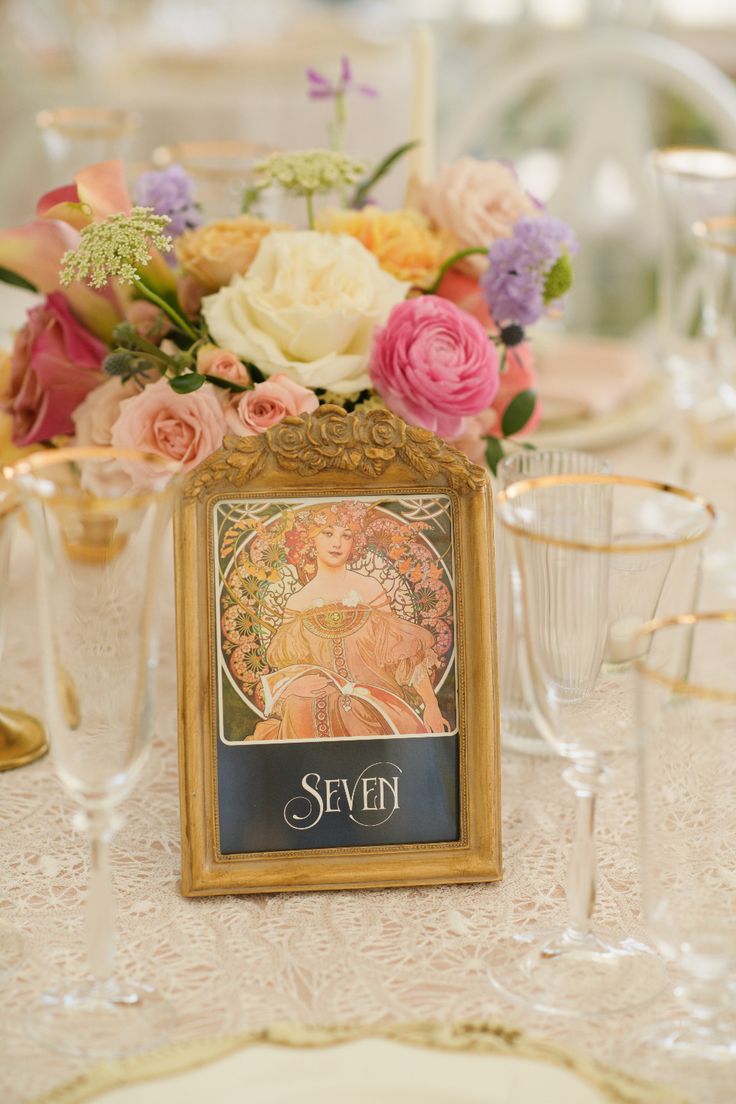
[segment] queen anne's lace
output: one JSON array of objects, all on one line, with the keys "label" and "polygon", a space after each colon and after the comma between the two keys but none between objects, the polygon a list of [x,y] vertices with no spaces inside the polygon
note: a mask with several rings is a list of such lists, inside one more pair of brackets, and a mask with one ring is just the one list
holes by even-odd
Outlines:
[{"label": "queen anne's lace", "polygon": [[129,214],[115,214],[99,222],[93,222],[83,228],[77,248],[66,252],[61,261],[61,282],[65,287],[76,280],[88,283],[93,287],[100,288],[114,277],[125,283],[133,283],[150,260],[152,247],[166,253],[172,248],[172,239],[162,232],[171,220],[168,216],[155,214],[152,208],[134,207]]}]

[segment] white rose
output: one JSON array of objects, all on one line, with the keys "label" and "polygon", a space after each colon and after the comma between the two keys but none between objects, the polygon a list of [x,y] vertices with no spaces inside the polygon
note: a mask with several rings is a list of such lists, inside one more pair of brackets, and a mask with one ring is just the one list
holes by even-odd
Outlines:
[{"label": "white rose", "polygon": [[405,298],[410,286],[382,270],[375,258],[356,238],[312,231],[274,232],[265,237],[246,275],[233,277],[231,283],[203,301],[203,314],[214,341],[257,366],[266,376],[282,372],[305,388],[327,388],[342,395],[369,387],[368,361],[374,329],[385,322],[393,306]]}]

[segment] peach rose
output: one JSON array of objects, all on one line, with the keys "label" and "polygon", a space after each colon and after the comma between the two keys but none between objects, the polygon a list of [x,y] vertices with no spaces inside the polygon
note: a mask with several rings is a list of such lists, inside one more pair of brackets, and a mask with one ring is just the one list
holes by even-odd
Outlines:
[{"label": "peach rose", "polygon": [[[186,394],[176,394],[164,378],[145,388],[137,395],[122,401],[119,415],[111,430],[111,444],[116,447],[136,449],[154,453],[181,463],[183,471],[188,471],[220,447],[226,428],[225,418],[221,404],[212,385],[206,384],[196,391]],[[152,482],[160,478],[160,472],[154,465],[142,467],[138,464],[131,466],[131,474],[138,483]]]},{"label": "peach rose", "polygon": [[75,431],[75,444],[86,446],[109,446],[111,442],[112,428],[120,413],[120,406],[123,401],[139,393],[140,388],[133,379],[123,382],[118,377],[110,377],[90,393],[72,414]]},{"label": "peach rose", "polygon": [[437,294],[441,297],[449,300],[468,313],[472,315],[488,330],[497,331],[490,313],[477,276],[460,271],[459,266],[454,266],[445,273],[437,290]]},{"label": "peach rose", "polygon": [[176,240],[175,247],[176,256],[186,273],[195,278],[205,293],[215,292],[229,283],[234,274],[242,275],[247,271],[257,252],[262,240],[274,230],[290,230],[288,225],[245,215],[235,218],[215,221],[193,230],[187,231]]},{"label": "peach rose", "polygon": [[201,310],[202,299],[205,293],[204,289],[200,283],[192,276],[186,274],[177,280],[177,296],[183,312],[189,319],[196,319]]},{"label": "peach rose", "polygon": [[385,212],[374,206],[369,206],[359,211],[328,209],[318,217],[316,229],[335,234],[346,234],[357,239],[374,255],[383,269],[398,279],[421,288],[428,288],[435,280],[441,263],[457,249],[453,237],[446,232],[435,232],[430,228],[426,218],[416,211],[404,210]]},{"label": "peach rose", "polygon": [[222,349],[209,343],[198,350],[196,366],[198,372],[204,375],[216,376],[244,386],[250,383],[250,375],[246,367],[236,354],[226,349]]},{"label": "peach rose", "polygon": [[314,392],[296,383],[284,374],[277,374],[257,385],[251,390],[232,396],[224,411],[229,431],[235,434],[245,436],[260,434],[279,422],[286,416],[310,413],[317,409],[319,402]]},{"label": "peach rose", "polygon": [[[451,232],[459,243],[459,248],[488,247],[498,238],[510,236],[514,224],[521,215],[535,215],[539,208],[520,185],[513,170],[501,161],[481,161],[471,157],[463,157],[450,165],[444,165],[435,181],[421,187],[418,197],[418,206],[437,227]],[[464,258],[462,264],[463,270],[477,274],[485,270],[488,262],[481,255]]]},{"label": "peach rose", "polygon": [[163,311],[150,301],[143,299],[138,299],[129,303],[125,310],[126,318],[135,328],[140,336],[153,343],[159,343],[171,329],[171,323]]}]

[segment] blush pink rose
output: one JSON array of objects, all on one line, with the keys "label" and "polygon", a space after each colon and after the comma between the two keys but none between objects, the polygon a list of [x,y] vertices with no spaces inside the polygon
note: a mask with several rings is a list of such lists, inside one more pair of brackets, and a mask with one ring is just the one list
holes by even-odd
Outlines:
[{"label": "blush pink rose", "polygon": [[278,373],[250,390],[233,396],[224,411],[229,431],[235,434],[245,436],[263,433],[288,415],[292,416],[312,412],[317,409],[319,402],[314,392],[296,383],[283,373]]},{"label": "blush pink rose", "polygon": [[197,354],[196,368],[199,373],[218,377],[246,387],[250,382],[250,375],[246,367],[237,355],[230,351],[210,344],[200,348]]},{"label": "blush pink rose", "polygon": [[[136,395],[123,401],[120,406],[120,413],[111,430],[111,442],[114,447],[136,449],[156,454],[181,463],[181,470],[189,471],[221,446],[226,427],[224,413],[214,387],[208,383],[190,394],[176,394],[165,379],[160,379]],[[131,466],[131,473],[138,483],[158,479],[161,473],[154,464],[144,470],[137,464]]]},{"label": "blush pink rose", "polygon": [[133,379],[123,382],[117,377],[108,377],[106,381],[89,393],[72,415],[75,431],[76,444],[84,446],[110,446],[112,429],[120,413],[120,406],[123,401],[138,394],[141,389]]},{"label": "blush pink rose", "polygon": [[73,412],[88,393],[104,381],[101,364],[108,351],[104,343],[87,331],[74,317],[63,294],[55,292],[48,296],[45,302],[29,311],[28,320],[16,337],[12,353],[9,389],[2,406],[12,417],[12,442],[17,446],[24,446],[47,440],[55,436],[74,433]]},{"label": "blush pink rose", "polygon": [[499,432],[500,424],[496,411],[491,407],[486,411],[474,416],[464,419],[464,423],[460,434],[447,442],[465,454],[473,462],[482,466],[485,462],[486,438]]},{"label": "blush pink rose", "polygon": [[[418,200],[418,206],[438,228],[450,231],[455,237],[460,248],[477,247],[489,247],[496,238],[510,236],[514,225],[520,216],[537,214],[540,208],[521,186],[512,168],[498,160],[480,160],[466,156],[449,165],[443,165],[436,180],[422,187]],[[465,258],[461,263],[462,270],[478,275],[487,268],[488,263],[485,257],[479,255]]]},{"label": "blush pink rose", "polygon": [[385,326],[377,330],[374,338],[370,368],[373,385],[388,407],[411,424],[423,426],[446,438],[458,437],[462,430],[464,416],[480,413],[491,405],[499,386],[498,354],[484,328],[476,319],[445,299],[428,295],[400,303],[392,309]]}]

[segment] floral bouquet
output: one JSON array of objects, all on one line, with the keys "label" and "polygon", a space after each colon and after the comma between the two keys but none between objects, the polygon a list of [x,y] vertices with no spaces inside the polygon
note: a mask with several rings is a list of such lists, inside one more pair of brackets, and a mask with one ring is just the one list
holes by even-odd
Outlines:
[{"label": "floral bouquet", "polygon": [[[43,196],[31,223],[0,233],[0,278],[44,295],[15,338],[2,408],[10,418],[14,446],[44,446],[72,436],[76,443],[139,448],[179,460],[189,470],[220,447],[225,435],[261,434],[287,416],[302,414],[328,402],[351,410],[382,404],[413,425],[425,426],[494,471],[506,439],[533,428],[539,417],[527,328],[543,315],[558,311],[571,282],[570,256],[577,246],[571,231],[522,189],[510,164],[463,158],[426,183],[414,182],[411,208],[386,211],[371,201],[373,186],[414,143],[395,149],[373,171],[341,149],[347,96],[375,92],[354,82],[346,58],[337,82],[309,69],[309,96],[335,103],[328,149],[273,154],[258,165],[239,217],[207,222],[194,201],[191,182],[179,166],[141,176],[130,198],[120,162],[96,164],[76,174],[74,183]],[[261,216],[259,206],[273,188],[303,198],[306,227],[299,228]]]}]

